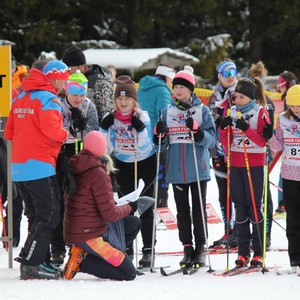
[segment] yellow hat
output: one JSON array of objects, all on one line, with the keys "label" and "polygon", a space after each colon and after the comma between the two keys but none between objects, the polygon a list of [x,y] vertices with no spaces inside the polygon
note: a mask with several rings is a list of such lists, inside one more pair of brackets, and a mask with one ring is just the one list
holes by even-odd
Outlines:
[{"label": "yellow hat", "polygon": [[300,85],[298,84],[297,84],[288,89],[286,97],[286,104],[290,106],[300,106]]}]

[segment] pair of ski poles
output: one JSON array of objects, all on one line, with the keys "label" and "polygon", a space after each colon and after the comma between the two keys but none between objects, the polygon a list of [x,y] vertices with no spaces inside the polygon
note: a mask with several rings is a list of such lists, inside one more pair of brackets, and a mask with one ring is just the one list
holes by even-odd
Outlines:
[{"label": "pair of ski poles", "polygon": [[[241,131],[245,163],[247,174],[250,192],[255,221],[257,227],[259,242],[261,246],[263,255],[263,267],[262,272],[264,273],[266,270],[266,265],[265,261],[266,253],[266,232],[267,210],[267,197],[268,175],[267,152],[266,155],[264,170],[264,205],[263,228],[263,234],[264,238],[262,243],[261,233],[260,233],[258,216],[255,199],[253,183],[252,179],[247,150],[245,136],[245,132]],[[230,219],[230,206],[231,202],[230,195],[230,172],[231,164],[230,160],[231,150],[231,128],[229,125],[227,128],[227,142],[228,144],[227,155],[227,206],[226,217],[227,225],[229,225]],[[227,263],[226,270],[229,270],[229,246],[227,240]],[[238,112],[238,119],[241,119],[242,116],[240,112]],[[227,116],[230,116],[230,108],[227,111]],[[227,226],[227,237],[229,234],[229,226]]]}]

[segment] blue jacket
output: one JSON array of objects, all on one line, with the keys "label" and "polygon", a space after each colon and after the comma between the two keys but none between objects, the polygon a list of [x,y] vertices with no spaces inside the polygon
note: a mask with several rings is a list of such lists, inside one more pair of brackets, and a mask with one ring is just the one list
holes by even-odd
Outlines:
[{"label": "blue jacket", "polygon": [[147,111],[150,118],[152,130],[152,135],[154,127],[158,120],[161,112],[167,105],[171,103],[172,100],[171,95],[171,91],[164,81],[161,78],[153,76],[145,76],[139,81],[138,98],[138,103],[142,110]]},{"label": "blue jacket", "polygon": [[209,148],[211,148],[215,145],[216,139],[216,133],[214,121],[210,109],[205,105],[193,94],[193,104],[188,110],[181,110],[172,103],[162,111],[162,120],[166,125],[168,129],[168,132],[166,140],[162,145],[162,150],[168,147],[167,158],[167,167],[166,180],[168,183],[181,184],[196,182],[197,178],[193,148],[189,130],[186,126],[186,118],[190,116],[197,121],[199,125],[204,131],[204,138],[200,141],[195,143],[197,165],[198,165],[199,181],[210,180],[210,159]]}]

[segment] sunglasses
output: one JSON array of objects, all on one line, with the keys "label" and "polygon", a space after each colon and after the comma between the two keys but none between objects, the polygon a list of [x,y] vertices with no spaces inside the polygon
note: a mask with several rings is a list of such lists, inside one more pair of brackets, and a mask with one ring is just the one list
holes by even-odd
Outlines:
[{"label": "sunglasses", "polygon": [[221,72],[221,76],[225,78],[229,78],[230,76],[232,77],[236,77],[237,75],[237,70],[235,69],[229,69]]}]

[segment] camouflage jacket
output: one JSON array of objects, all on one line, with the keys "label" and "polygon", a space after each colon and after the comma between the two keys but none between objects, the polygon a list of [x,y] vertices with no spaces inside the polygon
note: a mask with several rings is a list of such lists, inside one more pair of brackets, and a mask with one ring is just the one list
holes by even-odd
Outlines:
[{"label": "camouflage jacket", "polygon": [[94,103],[96,107],[98,115],[99,123],[105,113],[114,110],[114,100],[113,96],[114,90],[114,86],[112,80],[112,74],[110,70],[104,67],[101,67],[97,65],[89,65],[89,70],[85,74],[88,80],[88,85],[87,98],[91,99]]}]

